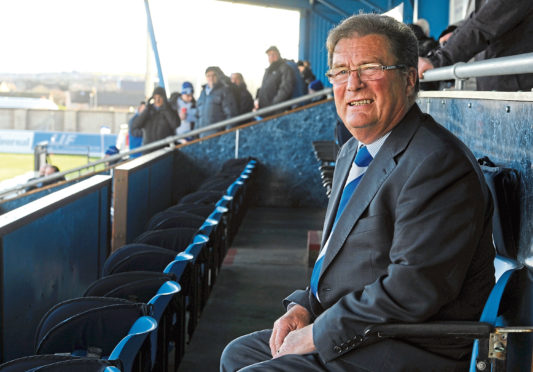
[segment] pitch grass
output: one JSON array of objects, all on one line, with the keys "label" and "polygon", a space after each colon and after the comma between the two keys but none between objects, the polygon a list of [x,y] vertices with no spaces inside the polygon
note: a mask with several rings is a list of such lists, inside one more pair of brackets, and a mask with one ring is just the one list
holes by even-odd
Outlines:
[{"label": "pitch grass", "polygon": [[[34,170],[34,158],[33,154],[16,154],[0,153],[0,181],[12,178]],[[88,162],[87,156],[73,155],[48,154],[48,163],[57,166],[62,171],[72,169],[87,164]],[[67,174],[66,178],[69,179],[74,178],[78,176],[78,172]],[[100,170],[104,169],[104,164],[96,166],[96,170]],[[96,157],[89,158],[89,163],[100,159]],[[82,173],[92,172],[92,168],[87,171],[82,171]]]}]

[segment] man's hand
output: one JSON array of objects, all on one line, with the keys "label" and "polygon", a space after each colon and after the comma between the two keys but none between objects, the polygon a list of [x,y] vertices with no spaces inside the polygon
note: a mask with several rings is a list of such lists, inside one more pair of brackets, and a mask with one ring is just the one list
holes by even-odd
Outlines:
[{"label": "man's hand", "polygon": [[277,358],[289,354],[305,354],[310,353],[316,350],[313,339],[313,323],[305,327],[291,332],[286,336],[284,341],[274,358]]},{"label": "man's hand", "polygon": [[[289,332],[294,331],[309,325],[311,318],[310,314],[303,306],[296,304],[274,323],[273,329],[269,344],[270,344],[271,352],[273,357],[276,357]],[[311,334],[311,343],[312,341],[312,332]]]},{"label": "man's hand", "polygon": [[419,57],[418,60],[418,70],[419,78],[422,79],[423,79],[424,72],[426,71],[434,68],[433,64],[431,63],[429,59],[423,57]]}]

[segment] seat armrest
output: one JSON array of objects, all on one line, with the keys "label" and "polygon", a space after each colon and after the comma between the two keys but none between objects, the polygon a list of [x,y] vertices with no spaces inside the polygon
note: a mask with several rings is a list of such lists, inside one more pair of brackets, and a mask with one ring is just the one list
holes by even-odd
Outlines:
[{"label": "seat armrest", "polygon": [[472,321],[451,321],[449,322],[434,322],[410,324],[403,323],[401,324],[379,324],[371,325],[365,328],[363,335],[364,339],[379,338],[406,338],[410,337],[423,338],[433,338],[437,337],[456,338],[469,338],[473,339],[482,338],[488,338],[491,332],[495,329],[491,324],[487,323]]}]

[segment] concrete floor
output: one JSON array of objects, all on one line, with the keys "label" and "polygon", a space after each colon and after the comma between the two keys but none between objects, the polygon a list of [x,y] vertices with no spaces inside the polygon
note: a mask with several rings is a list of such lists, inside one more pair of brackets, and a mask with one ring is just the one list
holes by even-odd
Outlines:
[{"label": "concrete floor", "polygon": [[271,328],[273,323],[284,311],[280,301],[295,289],[306,288],[312,270],[306,267],[305,260],[308,230],[321,230],[325,211],[324,209],[251,208],[248,212],[229,251],[192,339],[186,351],[178,372],[218,372],[220,355],[226,344],[237,337],[260,329]]}]

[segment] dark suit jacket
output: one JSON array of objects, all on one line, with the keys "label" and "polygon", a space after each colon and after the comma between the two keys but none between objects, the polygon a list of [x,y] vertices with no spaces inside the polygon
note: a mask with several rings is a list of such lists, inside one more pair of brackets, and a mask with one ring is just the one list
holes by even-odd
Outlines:
[{"label": "dark suit jacket", "polygon": [[[421,322],[431,320],[478,320],[484,303],[494,283],[493,259],[494,255],[491,234],[492,203],[489,192],[475,158],[461,141],[418,108],[416,103],[391,133],[368,168],[361,182],[348,203],[333,232],[331,230],[343,187],[357,148],[357,141],[353,138],[342,147],[337,160],[331,197],[328,205],[323,231],[323,245],[330,234],[330,244],[324,259],[318,285],[320,304],[308,289],[294,292],[284,301],[285,305],[295,302],[305,307],[314,315],[313,338],[320,357],[325,363],[362,346],[356,338],[368,324],[395,322]],[[469,352],[470,345],[457,348],[437,340],[416,344],[424,349],[457,359],[464,358]]]}]

